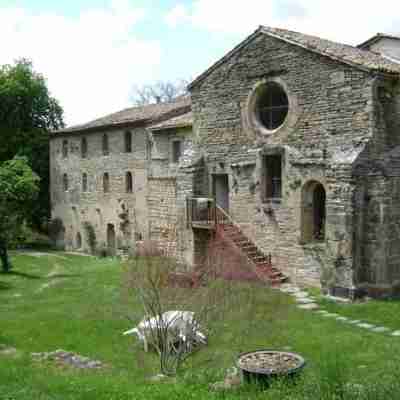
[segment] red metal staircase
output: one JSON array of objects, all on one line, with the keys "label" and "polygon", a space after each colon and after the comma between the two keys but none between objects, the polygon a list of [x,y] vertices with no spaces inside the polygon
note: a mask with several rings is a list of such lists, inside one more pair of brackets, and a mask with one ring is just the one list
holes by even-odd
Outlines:
[{"label": "red metal staircase", "polygon": [[278,286],[282,283],[288,280],[287,276],[277,268],[273,267],[271,260],[271,255],[265,255],[245,234],[241,229],[239,225],[235,223],[229,215],[220,207],[216,204],[215,215],[215,230],[217,235],[224,240],[237,248],[246,257],[253,269],[254,272],[260,280],[273,285],[274,286]]}]

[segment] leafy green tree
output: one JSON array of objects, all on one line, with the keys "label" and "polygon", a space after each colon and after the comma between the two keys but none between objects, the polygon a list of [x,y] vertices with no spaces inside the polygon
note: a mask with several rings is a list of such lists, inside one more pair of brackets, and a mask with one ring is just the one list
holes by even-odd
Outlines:
[{"label": "leafy green tree", "polygon": [[50,214],[49,183],[49,132],[63,127],[63,111],[58,102],[50,94],[44,77],[33,70],[32,63],[25,59],[17,60],[13,65],[5,65],[0,67],[0,133],[1,137],[0,156],[0,162],[10,160],[16,155],[25,156],[30,166],[40,177],[40,190],[38,200],[32,207],[27,219],[37,227],[41,226],[43,222],[49,218]]},{"label": "leafy green tree", "polygon": [[8,272],[11,268],[11,264],[8,257],[7,249],[9,245],[18,235],[23,225],[24,220],[30,215],[33,203],[39,192],[39,184],[40,178],[33,172],[28,163],[26,158],[16,157],[11,160],[0,163],[0,257],[3,271]]}]

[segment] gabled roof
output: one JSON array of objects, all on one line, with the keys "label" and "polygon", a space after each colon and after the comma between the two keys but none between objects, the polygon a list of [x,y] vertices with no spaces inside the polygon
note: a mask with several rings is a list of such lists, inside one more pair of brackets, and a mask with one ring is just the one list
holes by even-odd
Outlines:
[{"label": "gabled roof", "polygon": [[79,133],[85,131],[94,131],[99,129],[107,129],[142,125],[143,126],[150,124],[155,123],[189,112],[191,109],[191,100],[189,95],[177,97],[174,101],[167,103],[150,104],[144,106],[128,108],[118,112],[110,114],[104,117],[96,119],[87,123],[70,127],[56,131],[55,134],[74,133]]},{"label": "gabled roof", "polygon": [[193,118],[192,113],[191,111],[184,114],[166,120],[160,123],[153,125],[147,128],[152,131],[157,131],[176,128],[181,128],[188,127],[192,126]]},{"label": "gabled roof", "polygon": [[314,36],[301,33],[278,28],[273,28],[264,26],[260,26],[257,30],[198,77],[189,85],[189,90],[208,76],[214,70],[229,59],[241,49],[257,37],[261,35],[267,35],[307,50],[362,70],[386,74],[400,74],[400,64],[391,61],[386,58],[367,50],[363,50],[359,48],[352,46],[331,41]]},{"label": "gabled roof", "polygon": [[365,49],[370,46],[382,39],[386,38],[389,39],[399,40],[400,42],[400,37],[383,33],[377,33],[377,34],[365,41],[357,46],[357,48],[364,49]]}]

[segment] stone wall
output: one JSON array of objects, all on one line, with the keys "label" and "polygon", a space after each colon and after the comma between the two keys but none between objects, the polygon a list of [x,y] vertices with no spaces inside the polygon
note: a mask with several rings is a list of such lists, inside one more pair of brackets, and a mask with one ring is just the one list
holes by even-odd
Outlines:
[{"label": "stone wall", "polygon": [[[52,218],[60,218],[63,222],[66,230],[65,235],[65,248],[70,249],[77,249],[77,233],[81,233],[84,250],[88,250],[83,224],[86,220],[91,223],[95,230],[99,247],[107,246],[107,224],[113,224],[116,235],[116,247],[134,247],[135,237],[147,236],[148,228],[147,205],[147,134],[144,128],[132,129],[133,152],[125,154],[124,143],[124,130],[108,131],[109,145],[109,155],[103,155],[102,147],[103,131],[84,135],[80,134],[60,135],[52,138],[50,142],[50,165],[51,187]],[[128,171],[132,173],[133,179],[133,193],[126,193],[125,175]],[[103,175],[106,171],[109,175],[110,188],[108,193],[103,193]],[[81,151],[81,140],[85,136],[87,140],[88,150],[86,158],[82,158]],[[88,189],[85,193],[82,187],[82,180],[83,172],[87,174]],[[65,139],[68,143],[68,156],[64,158],[62,152],[62,146]],[[63,174],[68,175],[68,190],[64,192],[63,183]],[[128,221],[125,220],[124,213],[128,213]]]},{"label": "stone wall", "polygon": [[177,213],[176,190],[176,178],[155,178],[151,177],[148,181],[148,205],[149,225],[150,239],[163,251],[165,255],[172,257],[177,257]]},{"label": "stone wall", "polygon": [[[354,210],[353,196],[355,188],[352,164],[375,134],[374,127],[373,92],[374,78],[367,73],[265,35],[260,35],[222,63],[192,89],[192,106],[196,130],[211,183],[213,173],[225,173],[229,175],[230,203],[230,213],[252,240],[266,253],[270,253],[274,264],[289,274],[294,282],[319,285],[321,279],[331,285],[353,290],[353,224],[352,217]],[[287,92],[289,99],[289,114],[283,127],[267,135],[257,131],[251,123],[249,103],[255,88],[262,82],[271,79],[280,82]],[[326,240],[321,243],[302,243],[302,226],[303,190],[311,180],[322,184],[326,193]],[[263,175],[262,156],[276,151],[283,155],[282,184],[282,197],[280,202],[270,204],[263,201],[261,190]],[[211,185],[203,195],[210,195]]]}]

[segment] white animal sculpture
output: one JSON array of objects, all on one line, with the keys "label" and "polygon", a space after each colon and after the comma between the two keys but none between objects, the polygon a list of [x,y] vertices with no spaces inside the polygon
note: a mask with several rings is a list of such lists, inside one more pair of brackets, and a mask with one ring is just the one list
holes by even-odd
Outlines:
[{"label": "white animal sculpture", "polygon": [[139,340],[143,342],[145,351],[147,352],[149,341],[151,342],[153,338],[157,337],[157,329],[167,329],[169,340],[176,341],[181,341],[185,346],[189,347],[194,343],[188,343],[190,342],[207,344],[207,337],[199,330],[199,325],[194,316],[194,312],[186,311],[175,311],[168,311],[163,313],[161,318],[151,317],[153,318],[144,318],[136,327],[124,332],[123,335],[127,335],[136,334]]}]

